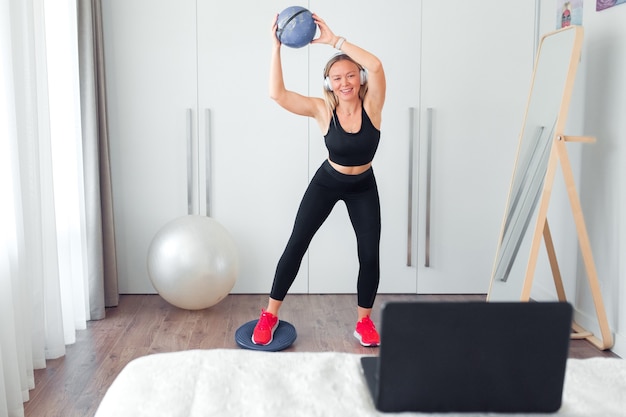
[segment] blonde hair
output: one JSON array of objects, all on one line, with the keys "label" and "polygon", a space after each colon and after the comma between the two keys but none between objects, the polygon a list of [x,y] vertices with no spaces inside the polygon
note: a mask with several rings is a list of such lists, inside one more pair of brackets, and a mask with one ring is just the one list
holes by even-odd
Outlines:
[{"label": "blonde hair", "polygon": [[[323,75],[324,80],[328,77],[331,67],[337,62],[342,60],[346,60],[352,62],[358,67],[359,71],[364,71],[363,66],[357,62],[345,53],[338,53],[331,57],[324,68]],[[323,97],[327,107],[332,115],[338,104],[338,100],[333,91],[330,91],[323,87]],[[368,89],[368,85],[367,80],[360,87],[359,94],[359,98],[363,101]]]}]

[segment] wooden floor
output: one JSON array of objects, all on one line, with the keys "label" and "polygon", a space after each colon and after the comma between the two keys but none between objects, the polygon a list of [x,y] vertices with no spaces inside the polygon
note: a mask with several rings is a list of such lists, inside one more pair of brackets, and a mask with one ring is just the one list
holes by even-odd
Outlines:
[{"label": "wooden floor", "polygon": [[[89,322],[86,330],[78,331],[76,344],[69,346],[65,357],[49,361],[46,369],[35,371],[36,388],[30,392],[30,399],[25,405],[25,416],[84,417],[93,416],[107,389],[124,366],[133,359],[147,354],[194,349],[226,348],[238,349],[234,339],[235,330],[245,322],[256,319],[267,299],[267,295],[230,295],[216,306],[200,311],[185,311],[172,306],[156,295],[123,295],[119,307],[107,309],[107,319]],[[362,348],[351,334],[356,318],[355,295],[289,295],[281,311],[280,318],[297,326],[298,340],[286,351],[333,351],[372,355],[378,348]],[[379,323],[380,307],[385,301],[408,300],[484,301],[485,297],[478,295],[467,296],[379,295],[372,316],[375,323]],[[609,351],[600,351],[584,340],[572,340],[569,357],[586,358],[598,356],[617,357]]]}]

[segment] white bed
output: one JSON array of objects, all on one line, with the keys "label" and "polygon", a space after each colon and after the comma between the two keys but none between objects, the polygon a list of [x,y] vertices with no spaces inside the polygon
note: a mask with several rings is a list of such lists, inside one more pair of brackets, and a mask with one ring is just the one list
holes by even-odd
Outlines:
[{"label": "white bed", "polygon": [[[305,353],[283,352],[272,353],[247,350],[219,349],[215,350],[195,350],[149,355],[131,361],[117,377],[106,393],[96,413],[96,417],[141,417],[264,416],[280,417],[306,416],[388,416],[396,414],[379,413],[373,405],[361,371],[359,355],[344,353]],[[552,416],[609,417],[626,416],[626,361],[619,359],[594,358],[585,360],[568,359],[562,409]],[[444,414],[448,417],[496,416],[496,414]],[[406,417],[424,415],[420,413],[401,413]]]}]

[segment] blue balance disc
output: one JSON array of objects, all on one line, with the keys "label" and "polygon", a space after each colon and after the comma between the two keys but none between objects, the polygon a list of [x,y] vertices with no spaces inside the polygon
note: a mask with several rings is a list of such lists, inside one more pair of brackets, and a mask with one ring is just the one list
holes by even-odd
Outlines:
[{"label": "blue balance disc", "polygon": [[264,351],[279,351],[287,348],[296,340],[297,334],[294,326],[288,322],[284,321],[280,321],[274,332],[273,341],[267,345],[257,345],[252,342],[252,336],[254,328],[258,320],[254,320],[246,323],[236,330],[235,335],[235,340],[238,345],[243,348],[248,349]]}]

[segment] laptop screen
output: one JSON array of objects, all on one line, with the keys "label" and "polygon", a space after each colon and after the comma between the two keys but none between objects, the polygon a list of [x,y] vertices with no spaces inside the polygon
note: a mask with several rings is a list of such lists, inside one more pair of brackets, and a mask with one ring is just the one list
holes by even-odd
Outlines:
[{"label": "laptop screen", "polygon": [[375,404],[382,411],[413,411],[436,412],[469,411],[518,412],[552,412],[560,409],[564,375],[570,340],[572,309],[568,303],[476,302],[393,302],[382,306],[381,343],[377,368],[378,384],[375,390]]}]

